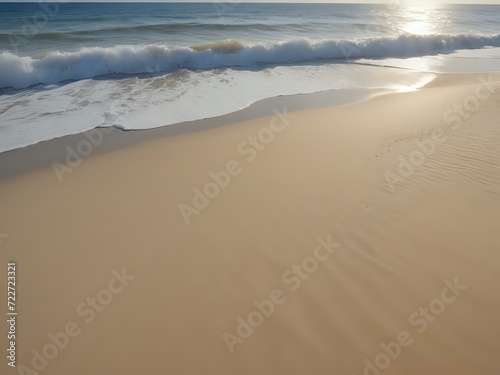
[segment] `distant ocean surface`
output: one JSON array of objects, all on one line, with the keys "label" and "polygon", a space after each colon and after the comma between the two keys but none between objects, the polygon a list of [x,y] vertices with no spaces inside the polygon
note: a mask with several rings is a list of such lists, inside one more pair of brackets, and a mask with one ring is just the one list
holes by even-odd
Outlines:
[{"label": "distant ocean surface", "polygon": [[[227,114],[269,97],[330,90],[401,89],[416,87],[428,79],[432,71],[466,72],[500,70],[500,5],[452,5],[430,8],[410,8],[396,3],[373,5],[319,4],[244,4],[234,0],[229,2],[194,3],[59,3],[55,1],[35,3],[0,3],[0,152],[97,127],[115,126],[124,129],[144,129]],[[404,69],[391,69],[387,65]]]}]

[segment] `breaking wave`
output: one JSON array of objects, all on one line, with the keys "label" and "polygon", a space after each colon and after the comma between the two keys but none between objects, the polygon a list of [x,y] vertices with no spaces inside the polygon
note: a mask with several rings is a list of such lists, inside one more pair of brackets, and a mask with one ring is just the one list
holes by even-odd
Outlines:
[{"label": "breaking wave", "polygon": [[500,47],[500,35],[413,35],[407,34],[395,38],[387,37],[374,38],[354,41],[340,40],[321,40],[315,41],[304,39],[273,43],[244,44],[235,40],[222,41],[218,43],[194,46],[169,46],[157,44],[147,45],[120,45],[112,47],[99,47],[83,48],[76,52],[52,52],[38,59],[5,52],[0,53],[0,87],[24,88],[39,84],[53,84],[65,81],[86,79],[111,74],[142,74],[162,72],[174,72],[184,69],[203,70],[235,67],[245,69],[261,69],[271,65],[282,65],[298,63],[316,62],[323,59],[341,59],[407,57],[425,56],[451,52],[462,49],[480,49],[486,47]]}]

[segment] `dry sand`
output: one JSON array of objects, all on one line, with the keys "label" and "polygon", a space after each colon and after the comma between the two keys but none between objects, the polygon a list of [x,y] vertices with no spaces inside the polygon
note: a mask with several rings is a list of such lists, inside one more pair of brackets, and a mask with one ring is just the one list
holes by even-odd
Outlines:
[{"label": "dry sand", "polygon": [[[443,76],[418,92],[383,95],[352,105],[293,113],[284,118],[268,117],[209,130],[155,140],[87,158],[60,182],[50,167],[1,181],[0,233],[9,234],[0,245],[0,304],[6,307],[6,261],[17,262],[17,370],[7,366],[5,355],[0,364],[2,374],[98,375],[103,374],[174,374],[178,375],[355,374],[499,374],[500,300],[498,290],[500,235],[500,75],[495,74],[491,85],[482,86],[477,75]],[[186,224],[178,205],[193,205],[193,189],[202,189],[213,180],[209,173],[227,169],[234,172],[229,184]],[[274,139],[261,150],[251,153],[247,138],[259,134]],[[262,318],[253,302],[272,298],[275,303],[265,302],[269,317]],[[0,329],[1,348],[8,346],[5,322]],[[124,266],[131,280],[113,281]],[[51,345],[50,332],[58,337],[60,348]],[[453,112],[464,106],[462,121]],[[58,333],[66,329],[76,337]],[[248,316],[256,328],[247,327]]]}]

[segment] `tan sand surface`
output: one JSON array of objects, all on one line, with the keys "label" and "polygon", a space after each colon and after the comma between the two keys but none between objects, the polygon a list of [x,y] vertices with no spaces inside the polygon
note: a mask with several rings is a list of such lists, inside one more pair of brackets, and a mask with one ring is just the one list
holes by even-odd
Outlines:
[{"label": "tan sand surface", "polygon": [[[99,375],[103,374],[240,375],[412,374],[499,375],[500,299],[498,288],[500,269],[500,74],[443,76],[417,92],[381,95],[359,103],[332,108],[274,115],[228,126],[150,141],[108,153],[89,156],[60,182],[52,169],[43,169],[0,182],[0,233],[6,234],[0,242],[0,306],[6,312],[6,263],[17,262],[17,369],[7,367],[5,355],[0,364],[2,374]],[[193,202],[194,189],[205,190],[214,197]],[[0,347],[8,347],[6,324],[0,325]],[[218,175],[224,188],[214,186],[210,171]],[[194,215],[181,214],[189,205]]]}]

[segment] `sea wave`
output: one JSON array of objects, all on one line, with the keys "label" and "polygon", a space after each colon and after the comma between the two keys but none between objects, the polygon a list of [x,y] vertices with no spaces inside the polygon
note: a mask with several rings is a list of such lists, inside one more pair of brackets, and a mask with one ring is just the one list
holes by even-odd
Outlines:
[{"label": "sea wave", "polygon": [[[111,34],[126,37],[131,35],[131,33],[142,33],[175,34],[192,33],[196,31],[203,33],[210,33],[221,32],[232,33],[245,31],[249,33],[262,32],[274,32],[282,29],[306,27],[311,25],[307,22],[274,22],[269,24],[252,22],[242,23],[223,23],[178,22],[174,23],[164,23],[145,25],[103,26],[91,28],[84,24],[78,27],[74,25],[74,30],[64,30],[44,33],[42,32],[30,36],[31,41],[41,40],[62,39],[72,38],[74,39]],[[9,42],[17,37],[23,37],[12,33],[0,33],[0,42]],[[328,23],[317,22],[313,25],[316,27],[328,27]],[[354,24],[345,24],[350,27],[362,27],[366,24]]]},{"label": "sea wave", "polygon": [[344,40],[314,40],[303,39],[272,43],[243,43],[233,40],[198,46],[136,45],[122,45],[111,47],[87,47],[75,52],[52,52],[38,59],[26,56],[20,56],[7,52],[0,53],[0,87],[24,88],[39,84],[53,84],[70,80],[79,80],[113,74],[140,74],[178,71],[183,69],[202,70],[236,67],[246,69],[261,69],[271,65],[281,65],[314,62],[325,59],[341,59],[411,57],[448,53],[462,49],[480,49],[486,47],[500,47],[500,35],[475,35],[471,34],[453,35],[421,35],[405,34],[398,37],[383,37],[352,41]]}]

